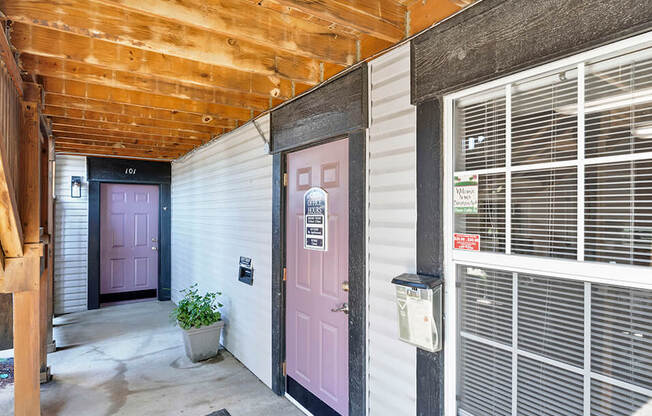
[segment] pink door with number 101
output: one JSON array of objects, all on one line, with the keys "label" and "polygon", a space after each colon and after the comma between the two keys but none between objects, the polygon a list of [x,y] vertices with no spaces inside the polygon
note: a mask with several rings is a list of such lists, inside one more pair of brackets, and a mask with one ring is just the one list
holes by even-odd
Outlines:
[{"label": "pink door with number 101", "polygon": [[[288,175],[286,232],[287,237],[286,328],[286,349],[287,375],[338,413],[347,416],[349,411],[348,338],[348,251],[349,226],[348,189],[348,138],[288,154],[287,159],[287,171]],[[312,187],[322,188],[327,195],[326,251],[312,250],[304,247],[304,195]]]},{"label": "pink door with number 101", "polygon": [[109,294],[144,291],[158,288],[158,243],[159,187],[154,185],[135,185],[102,183],[101,188],[100,247],[100,294]]}]

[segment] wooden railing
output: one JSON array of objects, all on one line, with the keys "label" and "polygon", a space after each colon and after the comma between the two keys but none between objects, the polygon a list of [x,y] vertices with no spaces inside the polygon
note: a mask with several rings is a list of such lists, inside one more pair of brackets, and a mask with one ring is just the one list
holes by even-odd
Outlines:
[{"label": "wooden railing", "polygon": [[16,416],[40,416],[40,382],[42,370],[47,369],[47,358],[45,345],[48,314],[48,271],[41,269],[42,258],[45,254],[42,230],[51,228],[49,222],[51,217],[42,213],[43,207],[48,207],[43,198],[50,204],[51,194],[42,181],[48,182],[50,165],[48,155],[42,155],[49,150],[49,140],[40,140],[40,120],[41,88],[36,84],[23,82],[4,31],[0,30],[0,258],[0,293],[13,293],[14,373],[14,404]]}]

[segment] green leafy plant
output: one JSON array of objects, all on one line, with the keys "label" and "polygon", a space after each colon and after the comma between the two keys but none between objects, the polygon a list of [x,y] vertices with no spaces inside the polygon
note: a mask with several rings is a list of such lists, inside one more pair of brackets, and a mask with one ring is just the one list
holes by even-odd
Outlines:
[{"label": "green leafy plant", "polygon": [[199,328],[203,326],[208,326],[221,320],[221,314],[218,308],[224,306],[216,300],[217,296],[221,295],[221,292],[210,292],[200,295],[196,283],[180,292],[185,296],[172,311],[170,316],[182,329],[187,330],[193,328]]}]

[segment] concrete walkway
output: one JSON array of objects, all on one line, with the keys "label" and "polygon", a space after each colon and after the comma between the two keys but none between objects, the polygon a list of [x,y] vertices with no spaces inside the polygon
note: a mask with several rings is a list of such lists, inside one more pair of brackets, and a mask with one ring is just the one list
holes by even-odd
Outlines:
[{"label": "concrete walkway", "polygon": [[[56,318],[54,334],[58,349],[48,357],[55,380],[41,387],[42,415],[99,416],[117,415],[152,416],[172,415],[203,416],[226,407],[232,416],[277,415],[297,416],[303,414],[285,399],[277,396],[229,353],[223,350],[218,358],[194,365],[185,357],[181,335],[170,322],[168,316],[173,304],[169,302],[150,301],[109,307],[98,310],[70,314]],[[0,390],[0,415],[13,415],[13,386]]]}]

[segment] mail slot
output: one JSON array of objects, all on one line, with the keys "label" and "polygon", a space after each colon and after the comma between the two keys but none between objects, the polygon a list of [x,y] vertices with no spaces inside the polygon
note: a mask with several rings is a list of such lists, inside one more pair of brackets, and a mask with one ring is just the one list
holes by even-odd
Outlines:
[{"label": "mail slot", "polygon": [[414,345],[425,350],[433,352],[440,351],[442,347],[442,278],[418,274],[406,273],[396,277],[392,281],[396,288],[396,296],[399,330],[399,338],[403,341]]},{"label": "mail slot", "polygon": [[238,280],[249,285],[253,285],[253,270],[251,258],[240,257],[238,277]]}]

